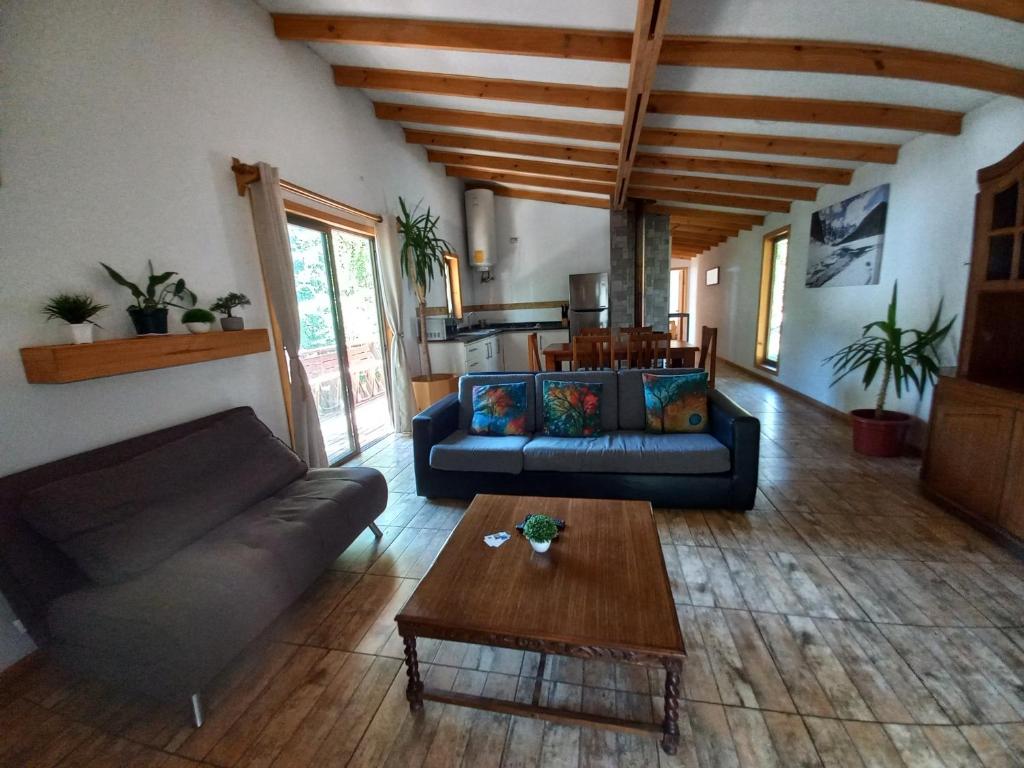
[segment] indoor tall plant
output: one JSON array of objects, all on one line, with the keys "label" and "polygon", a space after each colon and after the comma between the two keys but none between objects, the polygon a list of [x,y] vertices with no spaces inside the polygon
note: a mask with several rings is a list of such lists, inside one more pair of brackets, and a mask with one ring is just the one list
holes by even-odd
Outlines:
[{"label": "indoor tall plant", "polygon": [[155,274],[151,260],[148,261],[149,277],[144,290],[126,279],[118,272],[106,264],[101,262],[102,266],[116,283],[129,289],[137,304],[126,308],[139,335],[154,333],[167,333],[167,319],[168,307],[187,309],[180,301],[185,301],[190,306],[195,306],[197,299],[195,293],[188,289],[184,279],[172,280],[179,273],[172,271]]},{"label": "indoor tall plant", "polygon": [[881,380],[874,409],[857,409],[852,411],[854,448],[859,453],[875,456],[896,456],[902,453],[905,436],[910,423],[910,415],[885,409],[890,382],[894,385],[897,398],[913,386],[921,396],[928,384],[935,382],[939,369],[939,346],[947,336],[956,317],[941,325],[942,304],[941,300],[930,325],[924,330],[900,328],[897,324],[897,297],[898,285],[894,283],[892,296],[885,319],[867,324],[863,328],[861,338],[825,359],[833,368],[831,387],[855,371],[863,370],[862,382],[867,390],[881,373]]},{"label": "indoor tall plant", "polygon": [[399,197],[401,215],[396,218],[402,240],[400,259],[402,274],[410,282],[417,300],[421,369],[423,375],[412,378],[416,406],[421,410],[450,391],[451,373],[434,375],[431,368],[426,333],[426,297],[436,273],[443,275],[445,254],[452,252],[453,247],[438,234],[439,217],[431,215],[429,207],[422,213],[417,214],[417,208],[410,212],[403,199]]}]

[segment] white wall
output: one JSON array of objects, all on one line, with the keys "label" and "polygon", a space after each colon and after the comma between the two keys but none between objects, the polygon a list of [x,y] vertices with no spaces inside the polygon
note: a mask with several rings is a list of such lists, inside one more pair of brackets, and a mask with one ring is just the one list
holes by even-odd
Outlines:
[{"label": "white wall", "polygon": [[[568,275],[576,273],[608,271],[610,262],[610,219],[608,210],[496,196],[495,207],[498,263],[492,273],[496,279],[488,283],[481,283],[478,274],[474,272],[469,275],[473,285],[470,304],[490,304],[548,301],[568,301]],[[555,308],[554,320],[561,316]]]},{"label": "white wall", "polygon": [[[977,170],[1002,158],[1024,140],[1024,101],[1001,97],[967,115],[960,137],[922,136],[903,146],[896,166],[868,165],[856,172],[850,187],[823,186],[816,202],[794,202],[791,213],[768,215],[763,226],[742,234],[700,257],[696,324],[719,327],[719,355],[736,363],[753,369],[763,234],[789,224],[791,228],[784,306],[785,310],[778,381],[840,410],[873,406],[875,391],[865,392],[855,375],[830,389],[830,368],[821,364],[824,357],[858,338],[862,325],[884,317],[894,281],[899,281],[899,320],[903,327],[925,327],[943,298],[945,316],[958,315],[958,320],[944,348],[946,366],[956,364],[971,249]],[[805,288],[804,282],[807,262],[811,214],[817,209],[884,183],[891,184],[880,282],[877,286]],[[915,394],[887,404],[927,420],[931,390],[920,401]],[[704,286],[704,270],[720,265],[722,279],[717,287]]]},{"label": "white wall", "polygon": [[[249,0],[179,0],[175,2],[94,0],[88,3],[38,0],[0,4],[4,39],[0,55],[5,89],[0,117],[0,342],[0,475],[231,406],[248,403],[280,435],[287,434],[274,358],[267,354],[59,386],[28,385],[24,378],[17,347],[59,341],[58,324],[45,324],[39,310],[47,296],[63,290],[87,291],[112,307],[100,316],[101,337],[131,336],[127,293],[113,285],[96,264],[100,259],[121,268],[129,278],[142,278],[147,257],[159,268],[178,270],[206,303],[222,292],[239,289],[254,301],[244,314],[250,327],[266,327],[267,317],[247,200],[237,196],[229,166],[232,154],[252,163],[261,159],[279,167],[284,178],[370,211],[397,208],[398,194],[413,202],[423,199],[442,217],[443,235],[464,250],[462,185],[426,163],[423,149],[404,144],[399,127],[375,120],[369,101],[358,91],[335,88],[328,65],[300,43],[277,41],[268,14]],[[11,627],[9,609],[0,597],[0,669],[31,648]]]}]

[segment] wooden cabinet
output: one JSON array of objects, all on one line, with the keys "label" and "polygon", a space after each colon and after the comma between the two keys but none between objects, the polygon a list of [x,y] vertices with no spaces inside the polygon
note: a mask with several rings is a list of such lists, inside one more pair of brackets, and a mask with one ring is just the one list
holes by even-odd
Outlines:
[{"label": "wooden cabinet", "polygon": [[1007,473],[998,526],[1024,542],[1024,409],[1017,413],[1007,469]]}]

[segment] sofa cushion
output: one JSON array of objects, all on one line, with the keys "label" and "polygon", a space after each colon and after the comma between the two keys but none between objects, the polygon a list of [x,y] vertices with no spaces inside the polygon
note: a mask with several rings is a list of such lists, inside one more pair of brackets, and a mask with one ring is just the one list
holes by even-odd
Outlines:
[{"label": "sofa cushion", "polygon": [[543,382],[543,393],[541,403],[541,410],[543,421],[542,434],[551,436],[580,438],[596,436],[602,433],[601,422],[602,384],[598,382],[569,382],[553,380]]},{"label": "sofa cushion", "polygon": [[433,469],[454,471],[487,472],[518,474],[523,470],[523,448],[530,438],[523,436],[487,436],[471,435],[461,430],[457,430],[431,448],[429,464]]},{"label": "sofa cushion", "polygon": [[128,461],[66,478],[35,489],[24,497],[21,514],[32,527],[63,550],[93,581],[109,584],[131,578],[159,563],[256,502],[267,497],[306,473],[306,465],[250,412],[238,411],[192,434],[141,454]]},{"label": "sofa cushion", "polygon": [[647,431],[654,433],[693,433],[706,431],[708,420],[707,387],[708,376],[705,372],[671,376],[643,373]]},{"label": "sofa cushion", "polygon": [[627,430],[642,430],[646,428],[646,416],[643,374],[676,376],[691,373],[702,372],[697,368],[670,368],[668,369],[625,369],[618,372],[618,429]]},{"label": "sofa cushion", "polygon": [[583,472],[654,474],[711,474],[730,471],[731,466],[730,451],[709,434],[654,434],[637,431],[618,431],[587,439],[558,438],[538,435],[533,437],[523,450],[523,466],[526,471]]},{"label": "sofa cushion", "polygon": [[534,378],[533,374],[494,373],[496,374],[470,374],[462,376],[459,381],[459,430],[469,432],[472,421],[473,409],[473,401],[472,392],[474,386],[514,383],[524,383],[526,391],[526,412],[525,423],[527,433],[533,432],[538,419],[536,411],[536,402],[533,384]]},{"label": "sofa cushion", "polygon": [[[544,372],[535,374],[536,384],[536,395],[538,404],[542,402],[545,381],[552,381],[595,383],[601,383],[601,429],[606,432],[616,430],[618,426],[618,384],[616,371],[601,371]],[[543,428],[543,421],[542,410],[538,405],[538,417],[537,432],[541,432]]]},{"label": "sofa cushion", "polygon": [[528,384],[524,382],[483,385],[474,385],[472,389],[473,412],[469,432],[476,435],[506,436],[511,435],[526,435],[533,431],[533,421],[527,428],[527,394]]}]

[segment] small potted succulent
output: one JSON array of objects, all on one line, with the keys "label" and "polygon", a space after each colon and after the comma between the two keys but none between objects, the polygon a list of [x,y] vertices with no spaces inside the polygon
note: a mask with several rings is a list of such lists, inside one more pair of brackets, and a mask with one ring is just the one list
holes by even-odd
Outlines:
[{"label": "small potted succulent", "polygon": [[113,280],[120,285],[129,289],[136,301],[135,305],[127,308],[137,334],[167,334],[168,307],[188,308],[177,302],[183,301],[194,307],[197,295],[186,287],[185,280],[181,278],[173,281],[176,272],[155,273],[151,261],[148,261],[149,275],[145,290],[127,280],[118,272],[104,263],[101,264]]},{"label": "small potted succulent", "polygon": [[541,553],[546,552],[550,546],[551,542],[558,534],[558,529],[556,523],[551,517],[541,514],[534,514],[524,523],[523,532],[534,551]]},{"label": "small potted succulent", "polygon": [[213,323],[216,319],[215,315],[208,310],[200,308],[193,308],[186,311],[182,317],[182,322],[190,333],[197,334],[206,333],[210,331]]},{"label": "small potted succulent", "polygon": [[91,319],[96,315],[107,308],[107,305],[98,304],[87,294],[71,294],[61,293],[49,299],[42,309],[48,320],[56,318],[65,321],[69,330],[69,342],[73,344],[91,343],[93,339],[93,327],[100,327]]},{"label": "small potted succulent", "polygon": [[220,320],[223,331],[238,331],[244,329],[244,319],[233,315],[231,310],[241,307],[251,305],[250,299],[241,293],[232,292],[218,298],[209,309],[225,316]]}]

